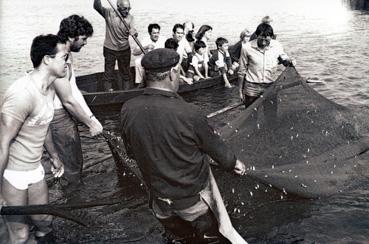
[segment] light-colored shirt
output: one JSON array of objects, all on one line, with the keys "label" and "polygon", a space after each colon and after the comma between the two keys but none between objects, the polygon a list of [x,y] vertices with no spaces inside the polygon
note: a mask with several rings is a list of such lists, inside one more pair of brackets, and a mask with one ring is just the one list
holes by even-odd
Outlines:
[{"label": "light-colored shirt", "polygon": [[108,8],[102,7],[102,15],[105,19],[106,25],[106,32],[105,36],[104,47],[112,50],[119,51],[127,50],[130,46],[128,40],[129,34],[129,30],[134,30],[134,20],[133,16],[129,14],[128,16],[124,18],[129,28],[128,30],[122,21],[112,8]]},{"label": "light-colored shirt", "polygon": [[195,54],[192,58],[191,66],[192,65],[194,67],[196,67],[200,69],[203,67],[204,67],[204,55],[200,55],[199,53],[195,53]]},{"label": "light-colored shirt", "polygon": [[278,41],[274,40],[270,40],[270,45],[263,50],[260,50],[257,45],[257,39],[246,43],[241,49],[240,64],[238,75],[244,77],[248,82],[257,83],[272,83],[277,78],[278,74],[277,69],[279,62],[278,57],[282,57],[284,59],[288,58],[283,49],[282,45]]},{"label": "light-colored shirt", "polygon": [[7,169],[22,171],[27,170],[34,170],[39,166],[43,151],[43,147],[49,125],[54,115],[53,100],[55,92],[51,87],[46,94],[41,93],[32,81],[30,76],[28,73],[26,76],[19,79],[11,85],[5,93],[3,103],[1,109],[1,113],[6,115],[23,123],[17,135],[12,141],[9,148],[9,153]]},{"label": "light-colored shirt", "polygon": [[[151,36],[147,36],[141,41],[141,45],[144,47],[151,44],[152,45],[155,47],[153,49],[149,50],[147,50],[148,52],[153,50],[154,49],[160,48],[164,48],[165,46],[165,40],[160,35],[157,41],[155,42],[149,37]],[[143,56],[142,52],[140,55],[135,55],[138,56]],[[139,48],[138,45],[137,48]]]},{"label": "light-colored shirt", "polygon": [[184,36],[183,37],[179,43],[178,41],[178,45],[177,52],[180,56],[180,61],[184,58],[186,59],[188,55],[186,54],[188,53],[192,53],[192,49],[191,46]]}]

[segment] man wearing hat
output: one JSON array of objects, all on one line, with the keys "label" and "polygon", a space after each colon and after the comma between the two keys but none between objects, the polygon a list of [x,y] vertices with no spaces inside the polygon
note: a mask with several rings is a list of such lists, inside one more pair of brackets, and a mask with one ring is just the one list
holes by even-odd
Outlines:
[{"label": "man wearing hat", "polygon": [[246,170],[245,166],[213,131],[208,124],[206,118],[197,107],[186,102],[176,93],[179,85],[179,76],[178,65],[180,57],[174,50],[158,48],[145,55],[142,60],[147,84],[143,94],[129,101],[123,105],[121,112],[121,132],[129,156],[135,159],[142,173],[144,180],[150,191],[150,206],[158,220],[169,230],[172,217],[179,218],[187,222],[193,227],[198,238],[204,238],[205,234],[209,228],[213,218],[217,218],[220,233],[233,243],[246,243],[233,227],[231,223],[210,168],[207,155],[217,162],[219,166],[227,170],[233,170],[238,174],[243,175]]}]

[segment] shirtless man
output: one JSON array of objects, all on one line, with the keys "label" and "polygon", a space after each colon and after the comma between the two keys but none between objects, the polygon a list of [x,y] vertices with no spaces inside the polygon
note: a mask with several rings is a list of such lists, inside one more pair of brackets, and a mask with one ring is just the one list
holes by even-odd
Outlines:
[{"label": "shirtless man", "polygon": [[[12,84],[5,94],[0,115],[0,208],[5,205],[32,205],[48,203],[48,188],[44,176],[44,170],[41,164],[41,159],[44,144],[51,157],[51,167],[55,177],[60,177],[64,171],[64,167],[54,147],[48,128],[54,114],[53,101],[55,93],[52,84],[56,79],[66,76],[68,53],[65,45],[57,36],[56,35],[37,36],[33,41],[30,52],[34,70]],[[23,216],[14,215],[5,217],[11,243],[26,243],[29,238],[29,229]],[[36,238],[49,238],[52,234],[51,221],[53,217],[46,215],[34,215],[30,217],[37,228]]]}]

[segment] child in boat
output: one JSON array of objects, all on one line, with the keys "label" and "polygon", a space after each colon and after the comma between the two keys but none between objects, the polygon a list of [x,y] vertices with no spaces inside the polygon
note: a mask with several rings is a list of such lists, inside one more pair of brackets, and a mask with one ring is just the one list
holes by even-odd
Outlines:
[{"label": "child in boat", "polygon": [[207,62],[205,62],[206,49],[206,45],[203,41],[199,40],[198,40],[194,43],[194,47],[195,53],[193,57],[192,56],[192,61],[188,70],[187,75],[188,78],[192,78],[195,81],[208,78],[208,66]]},{"label": "child in boat", "polygon": [[216,43],[217,49],[212,55],[208,63],[211,76],[215,76],[221,74],[223,77],[225,83],[225,87],[229,88],[233,88],[229,81],[227,75],[227,73],[231,75],[233,75],[234,72],[230,55],[228,51],[229,46],[228,41],[228,40],[222,37],[220,37],[216,39]]}]

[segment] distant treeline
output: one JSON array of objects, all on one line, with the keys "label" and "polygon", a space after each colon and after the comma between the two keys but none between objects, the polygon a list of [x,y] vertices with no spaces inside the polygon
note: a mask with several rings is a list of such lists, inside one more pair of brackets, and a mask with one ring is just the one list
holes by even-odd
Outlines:
[{"label": "distant treeline", "polygon": [[351,9],[356,10],[369,10],[369,0],[343,0],[343,2],[347,4]]}]

